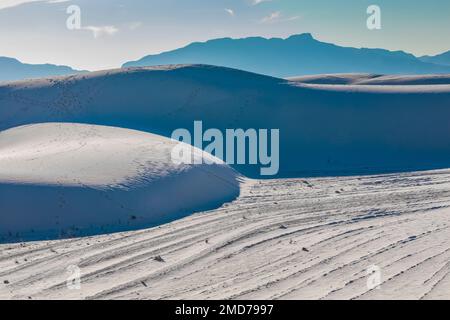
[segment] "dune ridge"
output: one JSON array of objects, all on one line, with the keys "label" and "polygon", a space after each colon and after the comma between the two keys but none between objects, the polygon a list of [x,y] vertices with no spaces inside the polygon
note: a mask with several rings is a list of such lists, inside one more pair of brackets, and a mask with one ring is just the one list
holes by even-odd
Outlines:
[{"label": "dune ridge", "polygon": [[175,164],[171,158],[171,152],[177,142],[153,134],[111,127],[64,123],[48,123],[20,127],[0,132],[0,241],[15,241],[62,238],[141,228],[168,222],[198,211],[215,208],[239,196],[240,176],[220,160],[193,148],[195,158],[204,159],[204,164]]},{"label": "dune ridge", "polygon": [[[176,65],[112,70],[83,75],[7,83],[0,86],[0,130],[32,123],[49,122],[73,122],[121,127],[150,132],[170,137],[174,129],[183,128],[193,131],[194,120],[202,120],[205,129],[214,128],[224,131],[229,128],[280,129],[280,170],[277,177],[322,176],[381,173],[398,171],[446,168],[450,165],[450,127],[447,120],[450,116],[450,85],[336,85],[306,84],[255,74],[233,69],[202,65]],[[232,165],[235,169],[252,178],[260,178],[260,167],[250,165]]]}]

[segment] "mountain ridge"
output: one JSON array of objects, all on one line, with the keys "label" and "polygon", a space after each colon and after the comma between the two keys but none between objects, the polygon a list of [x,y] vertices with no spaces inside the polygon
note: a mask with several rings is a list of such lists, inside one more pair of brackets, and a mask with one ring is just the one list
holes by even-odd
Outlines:
[{"label": "mountain ridge", "polygon": [[450,66],[450,50],[443,53],[432,56],[428,56],[430,55],[420,57],[420,60],[431,63],[437,64]]},{"label": "mountain ridge", "polygon": [[450,73],[450,66],[439,65],[423,61],[411,54],[403,51],[391,51],[384,49],[360,48],[346,47],[316,40],[310,32],[291,36],[287,38],[274,38],[250,37],[237,39],[227,38],[212,39],[204,42],[194,42],[177,49],[147,56],[137,60],[124,63],[122,67],[152,66],[170,64],[207,64],[233,68],[282,78],[303,75],[337,73],[368,73],[391,74],[415,74]]},{"label": "mountain ridge", "polygon": [[18,80],[38,78],[54,76],[61,76],[65,75],[78,74],[86,72],[82,70],[76,70],[68,66],[61,65],[47,64],[32,64],[24,63],[15,58],[7,57],[0,56],[0,81],[14,81]]}]

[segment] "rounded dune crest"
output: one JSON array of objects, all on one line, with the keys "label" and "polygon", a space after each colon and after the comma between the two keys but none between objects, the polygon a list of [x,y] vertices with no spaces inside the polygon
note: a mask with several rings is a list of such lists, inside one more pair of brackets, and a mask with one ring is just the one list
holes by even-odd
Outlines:
[{"label": "rounded dune crest", "polygon": [[193,148],[194,156],[203,160],[190,164],[182,164],[172,161],[171,152],[178,142],[157,135],[131,130],[111,127],[66,123],[47,123],[14,128],[0,133],[0,239],[40,239],[84,235],[132,229],[164,223],[194,212],[215,208],[239,196],[239,175],[220,160]]}]

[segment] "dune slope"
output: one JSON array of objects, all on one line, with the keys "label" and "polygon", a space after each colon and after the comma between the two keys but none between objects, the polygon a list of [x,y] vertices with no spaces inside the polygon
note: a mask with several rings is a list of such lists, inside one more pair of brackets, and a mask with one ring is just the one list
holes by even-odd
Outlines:
[{"label": "dune slope", "polygon": [[[26,124],[52,121],[84,123],[125,127],[170,136],[173,130],[184,127],[192,132],[194,120],[202,120],[204,129],[217,128],[223,132],[228,128],[280,129],[280,170],[278,177],[357,174],[421,169],[444,168],[450,166],[450,85],[399,86],[347,85],[336,86],[299,83],[226,68],[200,65],[180,65],[105,71],[84,75],[43,80],[17,82],[0,85],[0,130]],[[250,177],[260,177],[260,167],[252,165],[235,165],[236,169]]]},{"label": "dune slope", "polygon": [[303,76],[287,78],[290,81],[300,83],[311,84],[334,85],[387,85],[391,86],[396,85],[450,85],[450,74],[444,74],[414,75],[391,75],[369,74],[321,74],[319,75]]},{"label": "dune slope", "polygon": [[177,142],[156,135],[125,129],[89,125],[53,123],[20,127],[0,132],[0,241],[11,241],[76,236],[145,227],[173,220],[193,212],[217,207],[239,195],[239,178],[235,171],[216,158],[196,150],[195,157],[207,160],[209,164],[175,164],[171,158],[171,151]]}]

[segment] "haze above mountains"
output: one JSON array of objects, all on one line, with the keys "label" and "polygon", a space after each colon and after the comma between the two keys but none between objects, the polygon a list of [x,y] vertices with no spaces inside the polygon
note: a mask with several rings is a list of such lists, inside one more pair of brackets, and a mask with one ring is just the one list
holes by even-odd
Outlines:
[{"label": "haze above mountains", "polygon": [[[319,41],[313,38],[312,34],[307,33],[298,35],[294,35],[286,39],[254,37],[239,39],[224,38],[192,43],[185,47],[158,54],[146,56],[136,61],[127,62],[121,67],[130,67],[151,66],[173,64],[207,64],[234,68],[266,75],[284,78],[288,77],[318,74],[341,73],[403,74],[437,74],[450,73],[450,51],[434,56],[415,57],[414,55],[401,51],[391,51],[383,49],[375,49],[343,47]],[[22,63],[12,58],[0,57],[0,81],[10,81],[23,79],[75,74],[85,72],[73,69],[67,66],[58,66],[49,64],[35,65]]]}]

